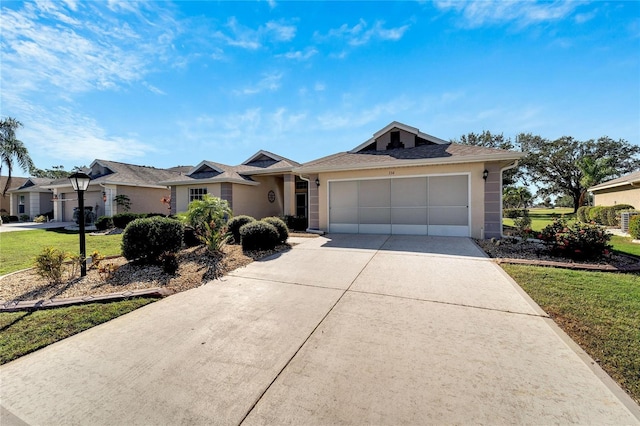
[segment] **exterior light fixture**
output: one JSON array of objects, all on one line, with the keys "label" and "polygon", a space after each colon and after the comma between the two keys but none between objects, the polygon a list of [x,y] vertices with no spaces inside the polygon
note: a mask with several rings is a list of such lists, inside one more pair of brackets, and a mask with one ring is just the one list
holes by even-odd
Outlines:
[{"label": "exterior light fixture", "polygon": [[485,181],[487,180],[489,173],[490,172],[486,169],[485,169],[482,176]]},{"label": "exterior light fixture", "polygon": [[103,191],[102,194],[103,198],[103,202],[106,202],[107,200],[106,192]]},{"label": "exterior light fixture", "polygon": [[76,172],[69,177],[73,190],[77,192],[78,196],[78,205],[79,213],[78,211],[80,253],[81,265],[81,275],[82,277],[86,276],[86,253],[85,228],[84,193],[88,187],[91,179],[87,174],[80,172]]},{"label": "exterior light fixture", "polygon": [[318,177],[317,179],[316,177],[315,182],[318,188],[320,186],[320,182]]}]

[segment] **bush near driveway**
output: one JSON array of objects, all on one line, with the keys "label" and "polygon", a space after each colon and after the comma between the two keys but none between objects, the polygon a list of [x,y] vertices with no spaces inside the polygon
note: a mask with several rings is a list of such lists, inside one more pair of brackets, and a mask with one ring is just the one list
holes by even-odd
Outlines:
[{"label": "bush near driveway", "polygon": [[256,221],[256,219],[250,216],[246,215],[240,215],[232,218],[227,222],[227,226],[229,231],[232,235],[235,244],[240,244],[241,241],[240,228],[246,224]]},{"label": "bush near driveway", "polygon": [[266,217],[261,220],[274,226],[278,233],[278,243],[284,244],[287,240],[289,235],[287,226],[284,221],[277,217]]},{"label": "bush near driveway", "polygon": [[122,239],[122,254],[128,260],[143,264],[156,263],[160,261],[160,257],[165,253],[175,253],[179,251],[182,246],[184,231],[184,227],[180,221],[173,219],[161,217],[154,217],[150,218],[137,219],[132,222],[125,228]]},{"label": "bush near driveway", "polygon": [[557,219],[552,224],[547,226],[538,234],[538,238],[545,242],[549,251],[554,255],[574,259],[596,259],[608,254],[611,249],[609,242],[611,235],[603,228],[597,225],[576,222],[569,225],[564,219]]},{"label": "bush near driveway", "polygon": [[240,229],[241,241],[243,250],[269,250],[275,248],[279,239],[279,235],[277,229],[271,224],[261,221],[256,221],[243,225]]}]

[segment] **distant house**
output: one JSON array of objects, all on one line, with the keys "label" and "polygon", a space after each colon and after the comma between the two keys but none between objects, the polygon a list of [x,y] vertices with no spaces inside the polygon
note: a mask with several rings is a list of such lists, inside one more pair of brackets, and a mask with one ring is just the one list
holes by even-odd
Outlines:
[{"label": "distant house", "polygon": [[[85,171],[92,179],[84,197],[86,207],[91,207],[97,216],[110,216],[127,211],[122,204],[118,202],[118,196],[125,196],[130,202],[129,212],[136,213],[169,213],[169,205],[164,203],[162,199],[167,199],[170,195],[169,189],[159,182],[180,176],[180,172],[191,167],[179,167],[171,169],[161,169],[157,168],[97,159]],[[78,207],[77,194],[73,190],[69,180],[65,178],[50,182],[42,188],[52,191],[53,199],[54,221],[72,221],[74,208]]]},{"label": "distant house", "polygon": [[295,173],[309,180],[309,227],[333,233],[363,233],[468,236],[478,238],[502,237],[501,201],[502,171],[516,166],[523,153],[451,143],[422,132],[417,129],[398,122],[392,122],[353,150],[332,155],[309,162],[295,169]]},{"label": "distant house", "polygon": [[640,209],[640,170],[634,172],[618,178],[610,180],[594,186],[588,189],[594,196],[594,205],[612,206],[619,204],[628,204]]},{"label": "distant house", "polygon": [[[0,196],[0,214],[5,215],[9,215],[11,211],[10,208],[10,194],[8,193],[4,196]],[[26,182],[28,178],[20,177],[12,177],[9,189],[20,186]],[[7,176],[0,176],[0,193],[5,187],[7,180]]]},{"label": "distant house", "polygon": [[6,192],[9,199],[10,215],[19,217],[26,214],[31,220],[40,215],[49,213],[53,211],[52,191],[43,186],[51,182],[51,179],[30,177],[25,179],[17,186],[13,186],[17,181],[12,178],[11,182],[13,187]]},{"label": "distant house", "polygon": [[270,152],[261,150],[239,165],[232,166],[210,161],[203,161],[184,174],[161,182],[171,188],[171,213],[185,212],[190,202],[201,198],[206,194],[218,197],[228,201],[235,215],[243,214],[259,218],[270,216],[307,216],[307,182],[296,176],[292,170],[301,165],[294,161]]}]

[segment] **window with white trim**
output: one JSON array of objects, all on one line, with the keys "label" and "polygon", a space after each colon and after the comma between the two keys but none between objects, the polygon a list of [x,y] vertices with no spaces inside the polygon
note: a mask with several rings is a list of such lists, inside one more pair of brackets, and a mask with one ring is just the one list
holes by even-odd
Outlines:
[{"label": "window with white trim", "polygon": [[189,202],[191,202],[195,200],[201,200],[207,193],[207,188],[190,188],[189,191]]}]

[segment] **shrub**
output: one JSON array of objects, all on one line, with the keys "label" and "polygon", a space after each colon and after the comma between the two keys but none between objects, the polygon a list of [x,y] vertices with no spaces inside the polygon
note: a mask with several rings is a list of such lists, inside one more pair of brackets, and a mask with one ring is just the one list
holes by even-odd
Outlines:
[{"label": "shrub", "polygon": [[90,268],[93,269],[97,269],[102,261],[103,261],[106,257],[99,252],[100,251],[94,250],[89,257],[91,258],[91,264]]},{"label": "shrub", "polygon": [[514,219],[514,224],[516,228],[516,235],[520,236],[525,240],[532,235],[531,225],[532,221],[529,216],[518,217],[518,218]]},{"label": "shrub", "polygon": [[141,218],[141,215],[134,213],[121,213],[113,216],[112,219],[114,227],[122,229],[126,228],[128,224],[137,219]]},{"label": "shrub", "polygon": [[504,209],[504,217],[514,219],[520,217],[528,216],[530,210],[526,209],[520,209],[514,208],[512,209]]},{"label": "shrub", "polygon": [[9,217],[9,222],[18,222],[21,220],[17,217],[19,216],[12,215],[10,216]]},{"label": "shrub", "polygon": [[203,231],[205,224],[209,225],[214,221],[216,229],[221,228],[225,225],[228,219],[232,216],[232,212],[227,201],[207,194],[205,194],[202,199],[193,201],[189,204],[187,212],[180,215],[184,223],[193,227],[199,235]]},{"label": "shrub", "polygon": [[640,215],[636,215],[631,217],[629,223],[629,233],[633,239],[640,239]]},{"label": "shrub", "polygon": [[240,232],[240,228],[247,223],[253,222],[257,219],[247,215],[240,215],[232,218],[227,222],[228,229],[232,236],[235,244],[239,244],[241,241]]},{"label": "shrub", "polygon": [[49,283],[56,284],[62,282],[63,268],[63,264],[68,256],[68,254],[58,249],[51,247],[45,247],[40,254],[35,257],[35,268],[38,275],[43,278],[47,279]]},{"label": "shrub", "polygon": [[307,217],[303,216],[296,216],[286,215],[283,219],[289,230],[300,231],[305,231],[308,227],[308,221]]},{"label": "shrub", "polygon": [[241,241],[243,250],[266,250],[273,249],[277,244],[279,237],[277,229],[271,224],[261,221],[255,221],[243,225],[240,229]]},{"label": "shrub", "polygon": [[20,215],[19,219],[21,222],[25,222],[30,221],[30,216],[26,214],[21,214],[23,215]]},{"label": "shrub", "polygon": [[205,224],[202,230],[198,236],[199,240],[205,245],[210,253],[215,254],[220,252],[225,244],[227,243],[231,236],[226,225],[220,228],[216,228],[216,224],[213,220],[210,224]]},{"label": "shrub", "polygon": [[276,217],[266,217],[261,220],[274,226],[278,233],[278,243],[285,244],[288,238],[289,232],[287,226],[280,218]]},{"label": "shrub", "polygon": [[40,215],[34,218],[34,222],[39,223],[44,223],[48,221],[48,220],[47,216],[43,215]]},{"label": "shrub", "polygon": [[193,227],[187,225],[187,226],[184,227],[184,238],[183,236],[184,245],[188,247],[193,247],[201,244],[201,243]]},{"label": "shrub", "polygon": [[10,216],[8,215],[2,214],[4,215],[0,215],[0,219],[2,223],[9,223],[10,221]]},{"label": "shrub", "polygon": [[601,225],[607,224],[606,223],[606,214],[604,211],[604,206],[593,206],[589,211],[589,220]]},{"label": "shrub", "polygon": [[603,219],[603,223],[601,224],[608,226],[615,226],[619,223],[616,217],[617,213],[614,207],[612,206],[607,206],[602,208],[601,215]]},{"label": "shrub", "polygon": [[576,215],[577,215],[577,219],[581,222],[586,223],[590,222],[589,216],[589,212],[591,208],[591,206],[582,206],[578,208]]},{"label": "shrub", "polygon": [[618,205],[614,205],[613,207],[616,211],[627,210],[635,210],[635,207],[631,205],[627,204],[616,204]]},{"label": "shrub", "polygon": [[174,253],[181,249],[183,239],[184,229],[182,223],[173,219],[157,217],[151,218],[143,218],[132,221],[124,230],[122,241],[122,255],[129,260],[144,264],[151,263],[157,263],[164,252]]},{"label": "shrub", "polygon": [[176,254],[171,252],[166,252],[161,255],[160,259],[163,271],[165,273],[169,275],[175,275],[179,267],[179,265]]},{"label": "shrub", "polygon": [[548,249],[552,254],[573,259],[595,259],[607,254],[611,248],[608,243],[611,237],[601,226],[576,222],[568,226],[565,219],[559,219],[544,228],[538,236],[538,238],[545,242]]},{"label": "shrub", "polygon": [[96,228],[99,230],[103,231],[114,227],[114,223],[112,218],[109,216],[101,216],[96,219],[95,224]]}]

